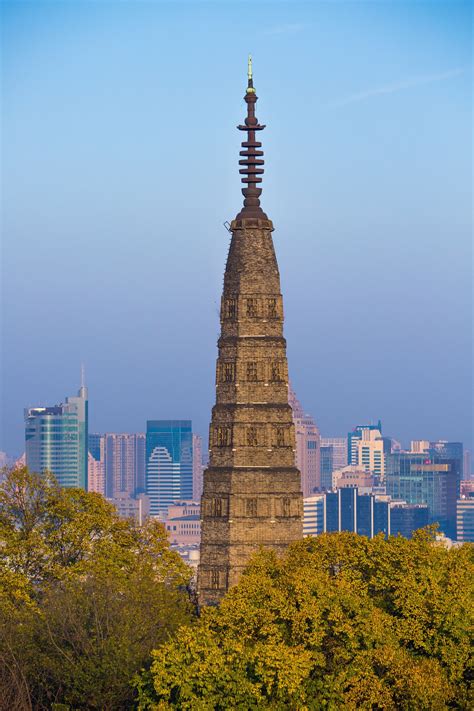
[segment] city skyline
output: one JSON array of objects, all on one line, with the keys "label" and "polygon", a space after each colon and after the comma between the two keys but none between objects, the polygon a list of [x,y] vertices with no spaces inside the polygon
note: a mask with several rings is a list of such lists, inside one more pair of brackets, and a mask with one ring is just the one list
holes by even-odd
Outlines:
[{"label": "city skyline", "polygon": [[[469,8],[467,3],[396,7],[362,5],[332,9],[324,5],[253,6],[255,30],[248,34],[241,9],[201,9],[202,34],[195,35],[196,10],[188,5],[185,15],[167,5],[133,7],[78,5],[3,3],[5,120],[4,125],[4,328],[2,449],[15,456],[22,452],[24,406],[59,401],[70,389],[81,361],[86,363],[91,395],[91,431],[140,431],[149,418],[190,418],[206,443],[208,415],[213,399],[213,368],[221,271],[229,238],[221,224],[235,213],[237,188],[230,137],[243,108],[234,87],[242,86],[242,64],[254,44],[261,92],[261,120],[268,125],[265,148],[270,171],[263,203],[278,227],[274,237],[282,265],[290,376],[306,413],[311,413],[323,436],[343,436],[358,423],[383,419],[385,432],[407,443],[414,438],[460,440],[472,451],[470,334],[469,205]],[[213,111],[213,137],[208,138],[202,116]],[[287,129],[297,119],[298,132]],[[160,127],[165,119],[167,141]]]}]

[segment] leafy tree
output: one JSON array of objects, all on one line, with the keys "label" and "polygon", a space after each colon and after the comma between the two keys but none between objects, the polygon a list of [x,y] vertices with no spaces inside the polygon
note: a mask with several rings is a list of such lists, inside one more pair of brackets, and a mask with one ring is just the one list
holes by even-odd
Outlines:
[{"label": "leafy tree", "polygon": [[76,489],[60,489],[53,477],[32,475],[25,468],[8,472],[0,488],[0,706],[2,710],[50,709],[52,705],[68,704],[75,709],[124,709],[132,707],[134,695],[131,679],[147,662],[151,649],[166,641],[178,626],[191,620],[191,608],[186,590],[190,577],[190,570],[169,547],[165,530],[159,523],[150,520],[143,528],[119,518],[112,506],[100,495]]},{"label": "leafy tree", "polygon": [[349,533],[323,535],[293,544],[284,558],[278,559],[273,552],[260,551],[237,586],[229,591],[219,608],[204,609],[197,625],[180,629],[175,637],[153,652],[152,669],[142,674],[138,682],[140,709],[267,709],[377,709],[432,710],[473,708],[469,692],[474,568],[472,546],[448,550],[435,544],[432,530],[418,532],[412,540],[378,537],[372,540]]}]

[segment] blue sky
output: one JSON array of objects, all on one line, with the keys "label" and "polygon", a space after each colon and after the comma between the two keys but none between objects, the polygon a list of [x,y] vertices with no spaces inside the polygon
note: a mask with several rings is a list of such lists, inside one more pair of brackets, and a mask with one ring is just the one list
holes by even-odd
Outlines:
[{"label": "blue sky", "polygon": [[262,205],[275,224],[274,238],[282,278],[291,379],[304,408],[314,416],[324,436],[343,435],[359,423],[383,420],[385,433],[408,443],[411,438],[462,440],[472,448],[471,133],[472,129],[471,3],[445,2],[42,2],[2,2],[3,178],[3,432],[0,448],[17,455],[23,448],[23,407],[59,401],[78,388],[81,361],[85,363],[90,391],[91,431],[144,431],[146,419],[191,418],[197,431],[206,436],[213,399],[219,300],[229,237],[222,224],[241,209],[238,158],[247,54],[252,53],[266,161]]}]

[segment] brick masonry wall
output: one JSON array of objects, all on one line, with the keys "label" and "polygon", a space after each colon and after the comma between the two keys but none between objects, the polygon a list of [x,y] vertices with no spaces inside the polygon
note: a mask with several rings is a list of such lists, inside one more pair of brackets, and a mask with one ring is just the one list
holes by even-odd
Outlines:
[{"label": "brick masonry wall", "polygon": [[278,267],[271,234],[273,226],[270,220],[253,218],[233,221],[232,238],[227,261],[221,307],[221,326],[216,373],[216,399],[210,427],[210,464],[205,472],[201,511],[202,522],[201,555],[198,579],[199,600],[201,605],[217,604],[230,586],[236,584],[251,555],[262,545],[283,553],[289,543],[302,537],[303,505],[300,474],[295,465],[295,434],[291,409],[288,403],[288,372],[285,340],[283,336],[283,308]]}]

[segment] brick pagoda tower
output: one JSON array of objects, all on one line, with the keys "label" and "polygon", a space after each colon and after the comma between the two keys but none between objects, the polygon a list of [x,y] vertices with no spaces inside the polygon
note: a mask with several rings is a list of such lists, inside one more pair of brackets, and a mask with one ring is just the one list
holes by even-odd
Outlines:
[{"label": "brick pagoda tower", "polygon": [[285,340],[283,336],[283,308],[278,267],[272,240],[273,225],[260,206],[261,184],[264,164],[261,143],[256,141],[256,133],[264,129],[255,116],[256,93],[253,87],[251,60],[249,57],[248,85],[246,94],[247,118],[237,129],[248,133],[240,151],[244,206],[231,225],[232,236],[226,267],[221,308],[221,334],[218,344],[216,399],[210,427],[210,463],[205,472],[201,509],[202,523],[201,554],[198,581],[199,605],[215,605],[230,587],[236,584],[251,555],[262,545],[283,553],[289,543],[302,537],[302,499],[300,473],[295,466],[295,436],[291,408],[288,402],[288,372]]}]

